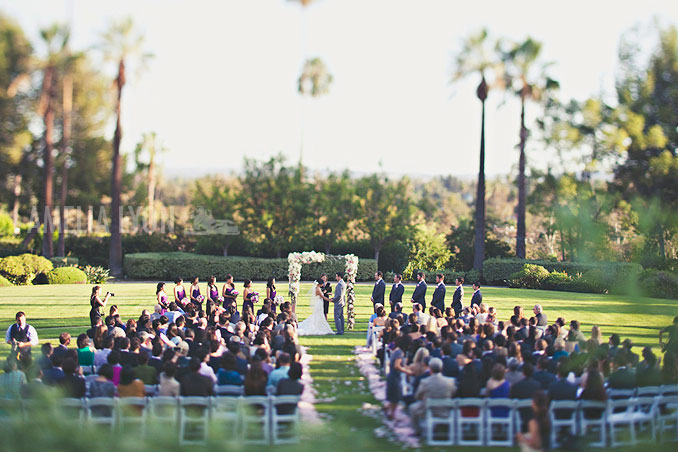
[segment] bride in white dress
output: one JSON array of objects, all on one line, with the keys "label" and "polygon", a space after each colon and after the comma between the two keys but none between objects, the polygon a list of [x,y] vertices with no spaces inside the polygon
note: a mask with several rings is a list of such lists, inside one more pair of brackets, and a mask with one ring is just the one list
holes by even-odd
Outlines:
[{"label": "bride in white dress", "polygon": [[306,319],[298,325],[298,336],[323,335],[335,334],[325,317],[322,295],[321,289],[316,281],[310,295],[311,299],[310,304],[312,308],[312,314]]}]

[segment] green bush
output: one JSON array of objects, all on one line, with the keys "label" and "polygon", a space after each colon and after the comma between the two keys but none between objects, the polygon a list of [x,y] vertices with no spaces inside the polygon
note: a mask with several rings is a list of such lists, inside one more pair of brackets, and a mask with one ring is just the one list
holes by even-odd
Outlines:
[{"label": "green bush", "polygon": [[60,267],[77,266],[79,262],[78,258],[70,256],[64,257],[53,257],[49,259],[52,263],[55,268]]},{"label": "green bush", "polygon": [[507,281],[510,287],[526,288],[533,289],[541,289],[544,282],[548,277],[549,273],[547,269],[541,266],[532,264],[524,264],[523,268],[519,271],[511,275]]},{"label": "green bush", "polygon": [[110,275],[110,270],[103,267],[97,266],[88,266],[82,267],[78,267],[86,274],[87,278],[87,282],[90,284],[103,284],[113,278]]},{"label": "green bush", "polygon": [[12,283],[7,279],[3,276],[0,275],[0,287],[5,287],[12,286]]},{"label": "green bush", "polygon": [[570,275],[584,274],[591,270],[598,269],[608,276],[606,285],[614,286],[606,288],[617,293],[626,293],[633,288],[642,269],[640,264],[619,262],[564,262],[540,260],[504,259],[491,258],[485,261],[483,265],[483,278],[487,283],[501,285],[515,273],[521,271],[524,264],[532,264],[541,266],[550,272],[563,272]]},{"label": "green bush", "polygon": [[22,239],[19,237],[13,237],[10,236],[6,237],[0,237],[0,258],[3,257],[17,255],[24,253],[28,251],[27,247],[22,246]]},{"label": "green bush", "polygon": [[668,272],[651,269],[643,271],[639,278],[639,283],[649,296],[657,298],[678,299],[678,275]]},{"label": "green bush", "polygon": [[0,212],[0,237],[11,236],[14,234],[14,224],[11,217],[7,214],[3,212]]},{"label": "green bush", "polygon": [[547,290],[562,290],[567,291],[571,286],[573,281],[570,276],[563,272],[551,272],[546,278],[543,282],[542,287]]},{"label": "green bush", "polygon": [[[171,280],[178,276],[186,280],[196,276],[204,280],[211,275],[216,276],[218,280],[223,280],[227,274],[232,274],[235,280],[251,279],[256,280],[264,280],[271,276],[281,281],[288,279],[288,262],[286,258],[275,259],[242,257],[230,257],[201,255],[179,252],[171,253],[141,253],[129,254],[124,257],[123,265],[126,276],[132,279],[142,279]],[[309,280],[317,278],[320,273],[324,272],[331,276],[334,272],[345,270],[344,259],[340,257],[328,256],[323,264],[311,264],[302,266],[302,279]],[[376,262],[372,259],[360,259],[357,280],[372,280],[377,269]]]},{"label": "green bush", "polygon": [[0,274],[16,285],[24,285],[31,284],[38,275],[46,273],[53,269],[53,264],[47,259],[41,256],[29,254],[24,254],[17,256],[10,256],[0,259]]},{"label": "green bush", "polygon": [[49,284],[85,284],[88,282],[87,275],[81,270],[76,267],[58,267],[47,273],[47,277]]}]

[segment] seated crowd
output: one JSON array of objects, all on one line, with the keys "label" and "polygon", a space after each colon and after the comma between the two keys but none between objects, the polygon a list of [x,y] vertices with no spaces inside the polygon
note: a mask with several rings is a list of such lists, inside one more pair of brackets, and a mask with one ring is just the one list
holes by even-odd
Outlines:
[{"label": "seated crowd", "polygon": [[167,309],[157,305],[153,313],[143,310],[138,318],[123,321],[115,305],[110,307],[109,315],[104,318],[94,318],[92,328],[78,336],[74,347],[69,333],[61,333],[58,345],[43,343],[38,357],[31,347],[17,348],[6,361],[4,374],[0,375],[0,396],[4,398],[30,397],[45,387],[59,388],[65,397],[145,397],[147,385],[157,385],[157,396],[213,396],[217,385],[240,386],[244,395],[301,395],[304,388],[300,381],[302,376],[301,349],[296,332],[297,320],[289,302],[282,303],[276,316],[273,300],[267,298],[257,312],[240,313],[234,299],[222,299],[208,305],[210,312],[203,311],[200,303],[185,303],[181,308],[174,302],[168,304]]},{"label": "seated crowd", "polygon": [[[494,308],[484,303],[465,308],[457,319],[450,307],[444,313],[432,306],[426,314],[416,303],[411,314],[404,313],[402,304],[398,303],[390,314],[379,304],[375,305],[375,312],[370,321],[371,328],[378,330],[381,343],[377,353],[387,373],[386,414],[391,419],[399,403],[403,402],[408,408],[414,429],[420,434],[427,399],[488,397],[493,398],[532,399],[534,412],[538,412],[550,400],[589,400],[606,401],[609,389],[633,389],[637,387],[678,383],[678,360],[675,353],[666,353],[663,364],[648,346],[644,348],[640,357],[633,350],[633,343],[628,339],[621,341],[617,334],[613,334],[604,342],[599,326],[593,326],[590,339],[585,337],[578,321],[559,318],[549,325],[541,306],[535,304],[532,316],[526,316],[521,306],[516,306],[508,322],[500,321]],[[528,412],[523,418],[525,428],[533,429]],[[541,423],[533,427],[538,431],[545,426]],[[544,447],[537,442],[533,446],[538,449]],[[403,374],[408,383],[403,385]]]}]

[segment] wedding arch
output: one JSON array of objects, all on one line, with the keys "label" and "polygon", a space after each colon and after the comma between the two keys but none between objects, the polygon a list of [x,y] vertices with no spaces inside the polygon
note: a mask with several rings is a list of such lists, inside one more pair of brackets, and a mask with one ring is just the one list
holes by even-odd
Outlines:
[{"label": "wedding arch", "polygon": [[[300,285],[302,265],[314,263],[321,263],[325,261],[326,257],[325,253],[320,253],[313,251],[308,252],[295,252],[288,255],[289,270],[288,274],[289,284],[289,294],[291,303],[296,305],[300,289]],[[356,281],[356,277],[358,268],[358,257],[352,254],[348,254],[343,256],[345,263],[346,295],[347,311],[347,330],[353,330],[355,323],[355,308],[354,310],[355,294],[354,285]]]}]

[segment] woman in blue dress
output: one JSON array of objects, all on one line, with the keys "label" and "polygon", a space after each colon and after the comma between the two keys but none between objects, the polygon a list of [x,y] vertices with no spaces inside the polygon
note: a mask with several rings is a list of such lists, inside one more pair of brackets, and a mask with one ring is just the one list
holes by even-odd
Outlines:
[{"label": "woman in blue dress", "polygon": [[[499,363],[497,363],[492,367],[491,376],[486,385],[486,393],[489,398],[500,398],[505,399],[509,398],[510,390],[510,385],[509,381],[505,379],[505,366]],[[509,407],[491,407],[491,413],[493,417],[509,417]]]},{"label": "woman in blue dress", "polygon": [[387,378],[386,395],[387,407],[385,408],[386,414],[389,419],[393,419],[398,404],[402,398],[402,393],[401,374],[404,373],[409,375],[411,372],[406,365],[406,355],[412,341],[410,335],[402,335],[396,339],[396,349],[391,353],[389,365],[390,370]]}]

